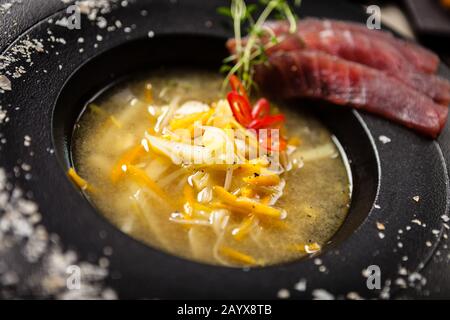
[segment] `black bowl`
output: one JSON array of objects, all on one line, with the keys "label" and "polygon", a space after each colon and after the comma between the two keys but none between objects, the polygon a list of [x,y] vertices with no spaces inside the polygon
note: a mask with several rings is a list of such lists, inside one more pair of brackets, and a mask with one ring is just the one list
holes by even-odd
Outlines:
[{"label": "black bowl", "polygon": [[[110,50],[103,54],[94,58],[82,66],[71,76],[62,89],[55,106],[53,117],[53,141],[64,172],[74,166],[71,155],[71,145],[73,129],[77,121],[89,103],[106,90],[145,70],[168,68],[190,68],[211,70],[217,72],[223,59],[227,56],[224,44],[227,38],[189,35],[169,35],[147,40],[137,40]],[[330,243],[335,246],[352,234],[366,218],[374,203],[378,191],[379,175],[379,167],[377,151],[368,131],[360,117],[350,110],[332,108],[328,106],[318,105],[311,101],[307,103],[310,108],[300,107],[304,103],[300,102],[288,104],[294,109],[312,109],[316,114],[335,135],[341,148],[342,156],[349,165],[353,195],[348,217],[345,223]],[[166,54],[179,52],[188,46],[194,48],[180,57],[176,54]],[[202,52],[209,52],[208,57],[202,56]],[[130,62],[126,64],[119,63],[124,60]]]}]

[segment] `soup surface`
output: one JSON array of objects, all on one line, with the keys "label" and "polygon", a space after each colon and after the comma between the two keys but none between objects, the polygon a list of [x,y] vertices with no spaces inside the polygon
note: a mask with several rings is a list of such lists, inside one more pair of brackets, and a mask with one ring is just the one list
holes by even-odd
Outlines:
[{"label": "soup surface", "polygon": [[[263,153],[250,159],[251,146],[259,150],[260,134],[249,133],[235,120],[221,88],[224,79],[219,75],[202,71],[179,70],[156,72],[108,90],[87,107],[75,128],[72,153],[75,169],[71,176],[83,189],[87,196],[103,215],[124,232],[149,245],[178,256],[205,263],[232,266],[262,266],[286,262],[320,251],[342,224],[349,209],[351,188],[347,169],[331,134],[317,119],[306,113],[272,106],[272,111],[282,112],[286,118],[280,136],[286,137],[286,148],[265,148]],[[222,155],[216,147],[227,141],[228,129],[232,132],[241,132],[245,138],[232,144],[231,153],[239,153],[244,140],[250,146],[231,162],[218,163],[217,159]],[[198,150],[216,150],[202,159],[189,162],[188,155],[194,158]],[[201,137],[201,142],[188,145],[192,137]]]}]

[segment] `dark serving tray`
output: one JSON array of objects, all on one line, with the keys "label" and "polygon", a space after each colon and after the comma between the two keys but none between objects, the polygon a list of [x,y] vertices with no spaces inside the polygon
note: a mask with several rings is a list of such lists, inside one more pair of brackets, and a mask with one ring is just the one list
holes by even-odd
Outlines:
[{"label": "dark serving tray", "polygon": [[[0,48],[2,56],[9,57],[8,64],[0,67],[0,74],[7,74],[11,81],[12,90],[0,93],[0,105],[9,119],[0,123],[0,168],[4,168],[9,183],[2,188],[10,191],[15,185],[22,189],[25,197],[37,203],[42,217],[41,228],[53,235],[34,261],[22,246],[36,231],[25,235],[18,233],[0,244],[0,297],[74,297],[59,283],[58,291],[42,290],[41,282],[51,274],[54,279],[66,281],[65,269],[54,270],[55,265],[95,266],[99,263],[102,274],[90,275],[89,282],[95,292],[83,292],[103,297],[136,298],[276,298],[281,289],[289,290],[291,299],[331,296],[337,298],[355,298],[450,297],[449,253],[446,227],[442,218],[449,210],[449,192],[450,130],[448,125],[437,141],[432,141],[404,128],[368,114],[324,105],[308,105],[336,134],[351,162],[355,190],[349,217],[330,245],[318,256],[291,263],[264,268],[234,269],[205,265],[180,259],[148,247],[122,233],[101,217],[64,175],[69,162],[71,128],[84,103],[105,86],[136,70],[169,64],[191,64],[215,69],[225,54],[224,40],[231,35],[228,23],[216,13],[216,7],[229,2],[184,0],[172,1],[110,1],[114,4],[90,20],[83,14],[81,30],[69,30],[60,24],[67,14],[62,1],[32,0],[14,4],[0,15]],[[324,17],[365,22],[366,16],[359,8],[342,1],[310,1],[303,2],[299,15]],[[366,269],[373,264],[381,269],[381,289],[370,290],[366,284]],[[10,201],[5,208],[10,213],[19,207],[21,213],[32,209],[18,206]],[[439,74],[450,79],[449,70],[442,66]],[[300,280],[306,283],[306,290],[294,289]],[[385,230],[377,229],[377,222],[385,224]],[[53,252],[59,253],[56,264]],[[26,43],[28,50],[20,51]]]}]

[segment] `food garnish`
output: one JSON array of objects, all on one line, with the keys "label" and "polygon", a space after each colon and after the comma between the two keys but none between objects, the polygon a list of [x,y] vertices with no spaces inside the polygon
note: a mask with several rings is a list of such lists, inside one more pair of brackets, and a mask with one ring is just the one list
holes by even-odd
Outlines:
[{"label": "food garnish", "polygon": [[[231,0],[231,9],[225,8],[219,8],[219,12],[231,17],[233,21],[234,37],[236,44],[236,49],[234,53],[224,61],[224,65],[221,70],[228,72],[224,82],[227,83],[233,74],[242,80],[243,86],[249,93],[255,85],[253,80],[254,66],[263,62],[266,60],[266,50],[272,46],[277,44],[280,40],[268,29],[263,25],[270,16],[275,15],[289,22],[289,32],[294,33],[296,30],[296,18],[291,8],[286,0],[262,0],[259,2],[265,6],[258,18],[254,18],[253,14],[258,7],[254,5],[247,6],[244,0]],[[242,43],[242,29],[244,25],[248,26],[247,42]],[[270,40],[268,44],[263,43],[263,38],[269,38]],[[296,0],[295,5],[300,6],[302,1]],[[232,85],[233,91],[236,88]]]},{"label": "food garnish", "polygon": [[[242,37],[238,21],[250,21],[251,14],[241,14],[241,20],[237,19],[237,14],[232,15],[235,28],[235,37],[226,42],[231,55],[225,62],[233,64],[228,70],[228,77],[237,73],[243,80],[243,84],[248,90],[255,87],[263,93],[283,99],[306,98],[325,101],[368,111],[403,125],[427,136],[436,138],[444,128],[448,115],[448,106],[450,102],[450,82],[435,74],[440,61],[437,55],[414,43],[397,38],[385,31],[367,29],[365,25],[327,19],[306,18],[298,21],[280,2],[269,4],[254,24],[251,20],[248,36]],[[270,10],[283,12],[284,19],[275,21],[268,20]],[[245,4],[240,4],[239,8],[245,8]],[[237,13],[246,11],[236,9]],[[240,117],[248,121],[241,113]]]}]

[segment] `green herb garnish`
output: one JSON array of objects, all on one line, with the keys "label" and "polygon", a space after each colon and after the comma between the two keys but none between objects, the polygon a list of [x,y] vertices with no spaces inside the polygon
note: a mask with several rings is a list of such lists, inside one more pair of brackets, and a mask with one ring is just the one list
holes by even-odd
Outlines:
[{"label": "green herb garnish", "polygon": [[[260,0],[261,5],[265,6],[256,20],[253,15],[257,8],[255,4],[247,6],[244,0],[231,0],[231,4],[230,8],[224,7],[217,8],[219,13],[226,16],[231,17],[233,22],[234,36],[236,43],[236,53],[225,59],[220,72],[228,73],[224,81],[224,87],[227,85],[230,77],[235,74],[240,78],[248,93],[255,86],[253,79],[254,66],[264,62],[267,58],[265,51],[270,47],[279,43],[279,40],[271,30],[264,28],[264,24],[272,15],[287,20],[290,26],[290,32],[295,34],[297,27],[297,23],[295,15],[291,9],[287,0]],[[245,45],[242,41],[242,27],[247,24],[249,28]],[[294,0],[295,6],[300,6],[302,0]],[[264,36],[267,40],[267,35],[269,38],[268,44],[263,41]]]}]

